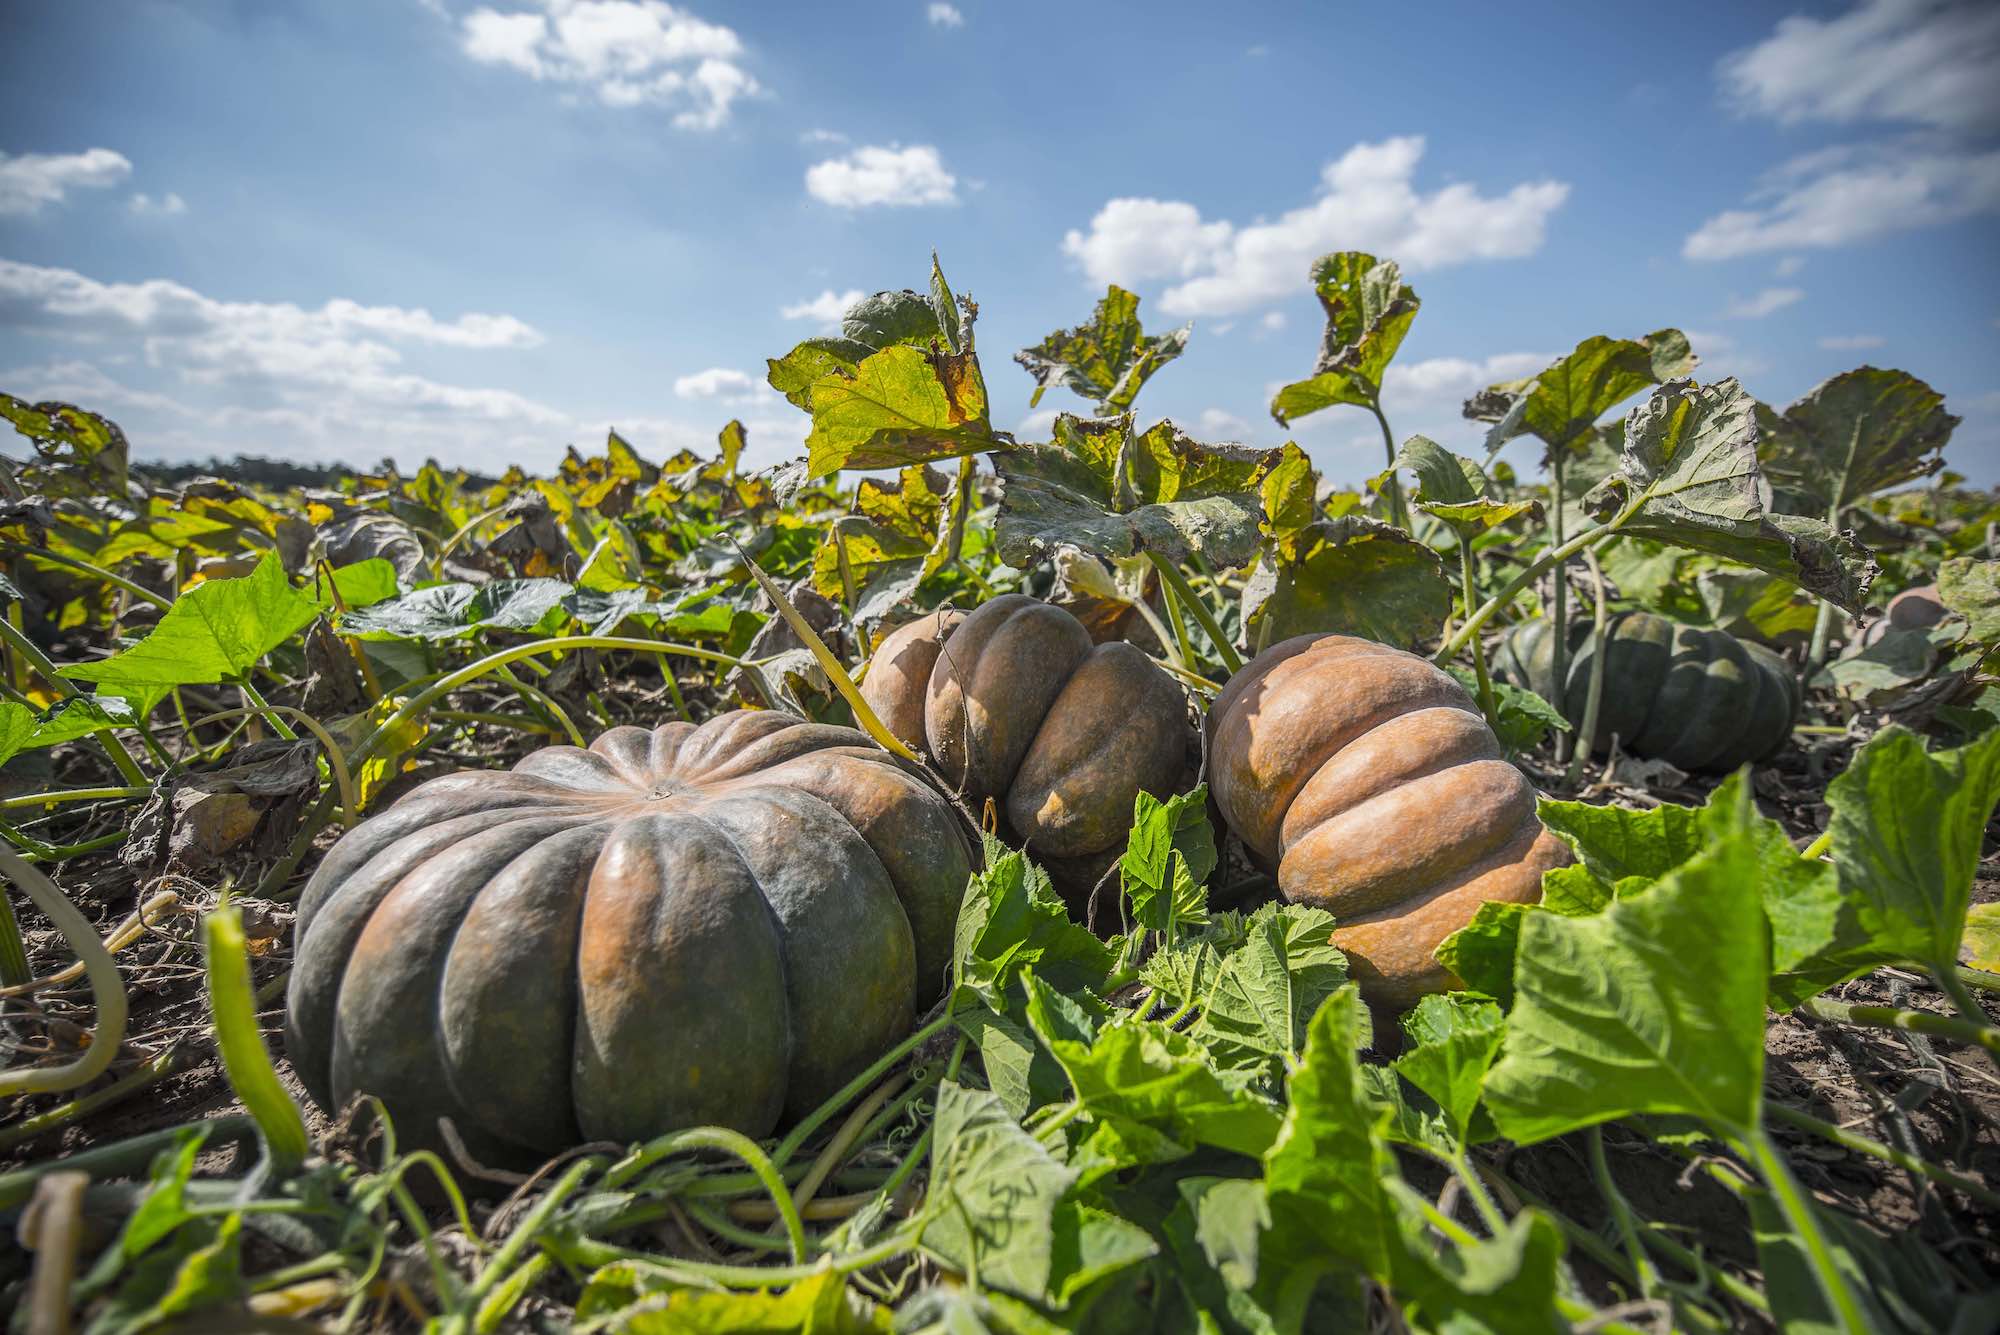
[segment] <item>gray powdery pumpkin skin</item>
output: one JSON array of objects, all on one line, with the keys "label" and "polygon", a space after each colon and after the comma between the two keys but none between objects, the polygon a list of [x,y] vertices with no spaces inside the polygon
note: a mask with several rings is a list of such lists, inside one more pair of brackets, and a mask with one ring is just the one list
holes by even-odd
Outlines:
[{"label": "gray powdery pumpkin skin", "polygon": [[723,1124],[759,1137],[816,1105],[901,1036],[941,989],[972,855],[948,797],[857,732],[762,711],[735,711],[703,724],[611,729],[588,748],[546,747],[507,772],[467,772],[434,779],[341,838],[302,894],[287,1019],[287,1051],[313,1099],[334,1110],[362,1092],[382,1097],[401,1133],[420,1144],[438,1144],[437,1119],[448,1116],[471,1152],[502,1163],[595,1139],[636,1140],[694,1124]]},{"label": "gray powdery pumpkin skin", "polygon": [[[1781,657],[1767,648],[1720,631],[1686,626],[1646,612],[1619,613],[1607,623],[1604,684],[1597,730],[1590,742],[1594,751],[1607,750],[1614,734],[1623,750],[1642,757],[1659,758],[1689,772],[1726,772],[1773,755],[1787,741],[1801,702],[1797,678]],[[1517,625],[1504,639],[1496,661],[1502,678],[1533,690],[1555,705],[1578,727],[1585,716],[1592,662],[1589,623],[1573,624],[1566,684],[1559,690],[1553,672],[1553,629],[1546,621],[1538,620]]]}]

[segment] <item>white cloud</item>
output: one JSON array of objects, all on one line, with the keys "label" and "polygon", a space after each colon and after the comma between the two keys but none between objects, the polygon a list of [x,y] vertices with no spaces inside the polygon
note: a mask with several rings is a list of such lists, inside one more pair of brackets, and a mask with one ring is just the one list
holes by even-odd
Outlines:
[{"label": "white cloud", "polygon": [[1805,296],[1804,290],[1797,288],[1765,288],[1749,298],[1732,297],[1723,313],[1723,319],[1761,319],[1798,302]]},{"label": "white cloud", "polygon": [[1322,170],[1317,199],[1270,222],[1204,221],[1194,204],[1146,198],[1111,199],[1093,218],[1088,232],[1069,231],[1062,248],[1096,284],[1178,278],[1160,299],[1163,312],[1175,316],[1232,313],[1300,291],[1313,258],[1335,249],[1364,249],[1396,259],[1408,269],[1434,268],[1476,259],[1512,258],[1532,253],[1542,246],[1547,218],[1565,201],[1570,187],[1556,180],[1521,184],[1498,196],[1483,196],[1470,184],[1458,183],[1421,195],[1411,184],[1426,144],[1420,135],[1355,146]]},{"label": "white cloud", "polygon": [[683,128],[712,130],[727,122],[734,102],[761,91],[755,79],[738,63],[744,48],[735,31],[658,0],[539,0],[540,10],[501,11],[482,6],[463,17],[459,30],[461,50],[475,62],[511,68],[536,80],[588,87],[604,105],[619,107],[655,105],[676,109],[672,123]]},{"label": "white cloud", "polygon": [[1724,57],[1717,70],[1728,96],[1743,110],[1777,119],[1780,123],[1888,121],[1975,132],[2000,129],[2000,7],[1987,0],[1867,0],[1831,20],[1797,16],[1782,19],[1764,42]]},{"label": "white cloud", "polygon": [[1842,246],[1916,228],[1945,224],[2000,211],[2000,151],[1971,152],[1935,142],[1918,140],[1832,148],[1793,159],[1775,171],[1755,198],[1761,207],[1727,211],[1707,220],[1684,241],[1683,256],[1698,260],[1721,260],[1759,252]]},{"label": "white cloud", "polygon": [[798,453],[809,421],[767,391],[744,397],[749,410],[731,410],[725,397],[705,401],[695,423],[643,402],[614,415],[580,414],[514,391],[441,382],[404,364],[434,348],[489,354],[535,346],[542,337],[524,322],[500,314],[441,319],[415,307],[371,306],[339,299],[310,308],[287,303],[219,301],[172,281],[110,285],[73,272],[0,261],[0,329],[65,347],[60,355],[0,372],[0,384],[31,399],[55,398],[103,410],[120,422],[140,457],[190,459],[244,453],[366,464],[385,454],[410,467],[429,457],[495,474],[512,462],[540,470],[554,466],[568,444],[597,449],[614,425],[649,458],[660,459],[684,447],[712,454],[723,415],[741,415],[748,431],[747,466],[760,467]]},{"label": "white cloud", "polygon": [[806,171],[805,182],[808,193],[821,201],[844,208],[950,205],[957,203],[957,178],[944,167],[937,149],[927,144],[905,147],[861,146],[845,156],[816,163]]},{"label": "white cloud", "polygon": [[1058,409],[1044,409],[1032,412],[1023,417],[1013,429],[1012,434],[1020,441],[1027,442],[1047,440],[1051,436],[1053,425],[1060,413]]},{"label": "white cloud", "polygon": [[827,288],[817,296],[806,301],[783,307],[780,314],[786,320],[810,320],[821,326],[837,326],[847,310],[867,295],[857,288],[839,294]]},{"label": "white cloud", "polygon": [[1829,336],[1818,339],[1818,345],[1821,349],[1835,351],[1854,351],[1875,349],[1883,347],[1887,341],[1882,336],[1865,334]]},{"label": "white cloud", "polygon": [[677,378],[674,384],[675,396],[685,399],[733,398],[754,393],[761,383],[742,370],[716,367]]},{"label": "white cloud", "polygon": [[1212,407],[1203,410],[1198,417],[1199,438],[1209,442],[1222,441],[1246,442],[1254,438],[1256,431],[1252,424],[1242,417],[1222,409]]},{"label": "white cloud", "polygon": [[800,134],[800,142],[806,144],[844,144],[849,142],[849,136],[841,132],[823,128],[812,128]]},{"label": "white cloud", "polygon": [[129,176],[133,165],[121,154],[105,148],[92,148],[78,154],[0,154],[0,216],[32,216],[48,206],[62,203],[71,189],[107,189]]},{"label": "white cloud", "polygon": [[186,201],[176,193],[170,192],[157,197],[141,192],[133,195],[128,202],[128,208],[133,214],[143,216],[150,215],[169,216],[180,215],[187,211]]},{"label": "white cloud", "polygon": [[1804,258],[1799,256],[1786,256],[1780,259],[1774,270],[1775,276],[1782,279],[1794,276],[1803,269],[1805,262]]},{"label": "white cloud", "polygon": [[964,16],[953,4],[939,2],[929,4],[926,12],[929,23],[933,26],[949,28],[958,28],[964,25]]},{"label": "white cloud", "polygon": [[1283,330],[1287,324],[1287,317],[1285,312],[1278,310],[1273,310],[1265,313],[1259,322],[1261,329],[1268,332],[1275,332]]}]

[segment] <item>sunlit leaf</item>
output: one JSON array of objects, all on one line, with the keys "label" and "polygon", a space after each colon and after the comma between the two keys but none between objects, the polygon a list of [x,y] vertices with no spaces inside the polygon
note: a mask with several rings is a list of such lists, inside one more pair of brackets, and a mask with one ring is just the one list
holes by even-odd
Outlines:
[{"label": "sunlit leaf", "polygon": [[1061,385],[1098,404],[1100,413],[1128,411],[1141,388],[1154,373],[1184,351],[1191,325],[1160,336],[1144,335],[1137,314],[1139,297],[1113,284],[1097,304],[1090,324],[1051,333],[1040,344],[1017,353],[1014,359],[1036,379],[1037,386],[1029,401],[1032,409],[1051,384]]},{"label": "sunlit leaf", "polygon": [[1310,278],[1328,321],[1310,378],[1280,388],[1270,407],[1280,425],[1338,403],[1372,407],[1379,399],[1384,372],[1407,333],[1421,303],[1412,289],[1402,282],[1399,265],[1359,251],[1331,253],[1315,261]]}]

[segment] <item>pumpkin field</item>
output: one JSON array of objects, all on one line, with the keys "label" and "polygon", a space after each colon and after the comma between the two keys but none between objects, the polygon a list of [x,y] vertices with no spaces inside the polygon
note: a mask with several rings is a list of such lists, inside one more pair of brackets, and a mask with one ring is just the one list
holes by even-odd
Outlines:
[{"label": "pumpkin field", "polygon": [[[0,399],[16,437],[0,462],[0,1038],[0,1305],[16,1331],[1242,1332],[1986,1332],[2000,1326],[2000,887],[1987,850],[2000,773],[2000,498],[1948,470],[1955,416],[1913,368],[1847,370],[1786,405],[1705,371],[1679,329],[1592,334],[1543,370],[1465,402],[1486,443],[1472,458],[1395,429],[1381,387],[1422,303],[1392,258],[1339,251],[1311,267],[1325,336],[1272,344],[1276,420],[1342,414],[1383,439],[1376,476],[1322,478],[1305,451],[1201,440],[1134,407],[1187,347],[1119,287],[1007,365],[934,258],[919,290],[879,292],[768,364],[768,385],[811,420],[804,458],[752,473],[733,420],[710,453],[659,458],[617,434],[545,475],[311,468],[266,460],[169,471],[90,405]],[[1043,440],[995,429],[1043,402],[1060,410]]]}]

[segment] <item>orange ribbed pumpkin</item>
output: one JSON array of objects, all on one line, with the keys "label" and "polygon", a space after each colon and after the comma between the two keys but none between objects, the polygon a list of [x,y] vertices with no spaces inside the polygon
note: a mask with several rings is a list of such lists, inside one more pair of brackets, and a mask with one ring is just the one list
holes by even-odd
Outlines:
[{"label": "orange ribbed pumpkin", "polygon": [[1570,861],[1569,849],[1539,824],[1535,790],[1502,753],[1476,704],[1456,680],[1421,657],[1365,639],[1328,634],[1296,637],[1267,648],[1231,679],[1210,712],[1212,788],[1222,816],[1259,861],[1274,872],[1286,899],[1327,909],[1338,920],[1334,936],[1370,1003],[1399,1009],[1457,982],[1432,954],[1444,937],[1466,924],[1483,901],[1537,901],[1543,872]]}]

